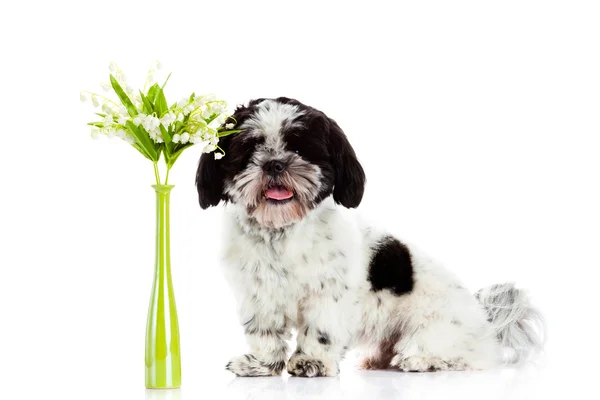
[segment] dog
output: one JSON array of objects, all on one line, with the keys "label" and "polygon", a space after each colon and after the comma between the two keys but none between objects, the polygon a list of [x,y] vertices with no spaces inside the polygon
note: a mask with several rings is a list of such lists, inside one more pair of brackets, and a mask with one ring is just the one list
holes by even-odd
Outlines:
[{"label": "dog", "polygon": [[[316,109],[289,98],[282,97],[274,99],[257,99],[237,108],[225,124],[234,124],[239,133],[223,137],[219,143],[226,156],[218,161],[211,153],[201,155],[195,180],[202,209],[225,203],[225,215],[223,260],[225,276],[237,297],[239,316],[250,349],[250,353],[232,358],[225,368],[239,376],[278,376],[287,367],[288,374],[301,377],[338,376],[340,362],[350,349],[360,349],[363,369],[395,369],[406,371],[480,370],[527,358],[542,349],[544,325],[540,313],[530,305],[527,293],[510,283],[491,286],[474,294],[469,292],[456,277],[412,246],[362,220],[355,209],[361,202],[365,185],[365,173],[345,134],[335,121]],[[297,332],[297,346],[289,359],[288,344],[293,329]]]}]

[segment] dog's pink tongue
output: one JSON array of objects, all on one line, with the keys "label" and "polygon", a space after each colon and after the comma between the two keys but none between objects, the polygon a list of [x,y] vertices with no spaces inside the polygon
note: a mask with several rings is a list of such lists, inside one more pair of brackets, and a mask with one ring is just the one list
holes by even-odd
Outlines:
[{"label": "dog's pink tongue", "polygon": [[265,193],[266,197],[271,199],[278,200],[283,200],[291,198],[294,194],[292,192],[286,189],[282,188],[269,188]]}]

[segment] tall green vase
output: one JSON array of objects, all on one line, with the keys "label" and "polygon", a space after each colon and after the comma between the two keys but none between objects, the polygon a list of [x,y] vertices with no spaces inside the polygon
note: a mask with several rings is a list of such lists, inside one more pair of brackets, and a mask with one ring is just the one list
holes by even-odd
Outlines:
[{"label": "tall green vase", "polygon": [[147,388],[154,389],[180,388],[181,378],[180,341],[177,313],[171,275],[170,256],[170,231],[169,208],[170,192],[174,185],[152,185],[156,193],[156,251],[154,279],[147,321],[145,348],[145,383]]}]

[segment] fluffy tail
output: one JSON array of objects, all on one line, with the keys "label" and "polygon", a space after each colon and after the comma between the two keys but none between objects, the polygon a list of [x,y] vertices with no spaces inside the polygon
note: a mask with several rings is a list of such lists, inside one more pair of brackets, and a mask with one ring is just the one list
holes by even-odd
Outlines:
[{"label": "fluffy tail", "polygon": [[531,305],[527,294],[524,290],[516,288],[513,283],[506,283],[491,286],[478,291],[475,296],[487,312],[489,321],[494,327],[505,354],[504,358],[506,362],[515,363],[529,358],[542,351],[545,340],[545,323],[541,314]]}]

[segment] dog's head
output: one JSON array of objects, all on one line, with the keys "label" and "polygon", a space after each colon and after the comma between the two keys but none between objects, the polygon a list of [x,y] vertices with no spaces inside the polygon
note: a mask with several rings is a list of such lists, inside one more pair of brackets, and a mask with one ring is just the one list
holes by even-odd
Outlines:
[{"label": "dog's head", "polygon": [[289,98],[252,100],[247,106],[240,106],[226,123],[234,123],[242,132],[222,138],[219,145],[226,153],[226,158],[215,160],[213,154],[203,154],[200,159],[196,179],[200,205],[204,209],[218,204],[221,200],[234,203],[243,207],[249,216],[265,227],[278,228],[290,225],[301,220],[324,199],[332,195],[335,202],[349,208],[357,207],[360,203],[364,192],[365,174],[347,138],[336,122],[320,111]]}]

